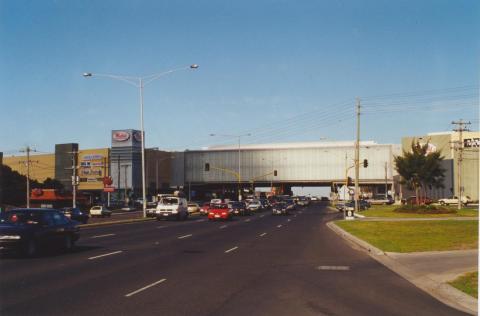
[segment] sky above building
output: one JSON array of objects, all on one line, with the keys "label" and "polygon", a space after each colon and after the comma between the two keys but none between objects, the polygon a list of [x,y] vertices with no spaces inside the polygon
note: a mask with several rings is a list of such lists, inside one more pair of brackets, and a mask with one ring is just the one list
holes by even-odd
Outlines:
[{"label": "sky above building", "polygon": [[140,128],[139,90],[123,82],[104,78],[83,78],[83,72],[140,76],[166,71],[195,63],[201,66],[196,70],[183,70],[166,75],[146,86],[144,95],[146,146],[175,150],[191,149],[218,144],[235,143],[237,139],[209,134],[252,134],[242,139],[244,143],[261,143],[327,140],[352,140],[355,136],[355,97],[361,98],[361,138],[383,143],[400,143],[401,137],[453,129],[451,121],[463,118],[472,122],[471,128],[478,130],[480,26],[480,1],[260,1],[16,1],[0,1],[0,130],[2,134],[0,148],[6,155],[13,154],[28,144],[43,152],[52,152],[56,143],[78,142],[81,148],[110,147],[110,130],[117,129]]}]

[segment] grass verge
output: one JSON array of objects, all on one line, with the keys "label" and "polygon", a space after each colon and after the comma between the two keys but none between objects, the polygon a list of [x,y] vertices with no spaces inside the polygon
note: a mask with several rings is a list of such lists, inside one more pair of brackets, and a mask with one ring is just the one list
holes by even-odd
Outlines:
[{"label": "grass verge", "polygon": [[462,276],[461,276],[453,281],[449,282],[449,284],[463,292],[469,295],[478,299],[478,271],[476,272],[468,273]]},{"label": "grass verge", "polygon": [[376,217],[399,218],[428,218],[457,217],[478,217],[479,212],[475,209],[467,208],[462,209],[458,211],[454,208],[450,208],[457,212],[451,213],[438,214],[420,213],[394,212],[394,210],[400,206],[397,205],[375,205],[368,209],[359,213],[367,217]]},{"label": "grass verge", "polygon": [[363,221],[341,221],[335,222],[338,226],[359,238],[386,252],[402,252],[400,253],[427,251],[436,251],[457,250],[474,249],[478,247],[478,222],[473,220],[458,221],[452,220],[447,220],[443,221],[405,221],[401,222]]}]

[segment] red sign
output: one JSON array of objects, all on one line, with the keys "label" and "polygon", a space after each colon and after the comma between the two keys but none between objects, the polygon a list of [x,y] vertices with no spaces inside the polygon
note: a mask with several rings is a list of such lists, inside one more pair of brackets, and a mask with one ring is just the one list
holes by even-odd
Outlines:
[{"label": "red sign", "polygon": [[113,140],[121,142],[124,141],[128,140],[130,137],[130,133],[129,133],[125,131],[115,131],[112,136]]},{"label": "red sign", "polygon": [[113,192],[115,191],[115,187],[111,186],[113,187],[106,187],[102,190],[105,192]]},{"label": "red sign", "polygon": [[113,182],[112,178],[110,177],[105,177],[104,176],[103,181],[104,186],[110,186]]}]

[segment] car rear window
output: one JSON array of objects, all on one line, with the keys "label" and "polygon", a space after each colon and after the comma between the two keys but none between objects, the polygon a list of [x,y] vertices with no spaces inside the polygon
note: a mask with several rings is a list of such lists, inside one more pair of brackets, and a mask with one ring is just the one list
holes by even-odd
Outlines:
[{"label": "car rear window", "polygon": [[178,198],[164,198],[161,200],[161,204],[168,205],[174,205],[179,204],[179,202]]},{"label": "car rear window", "polygon": [[41,213],[39,212],[27,211],[8,211],[10,212],[5,212],[0,214],[0,222],[2,223],[25,224],[35,224],[40,222],[41,220]]}]

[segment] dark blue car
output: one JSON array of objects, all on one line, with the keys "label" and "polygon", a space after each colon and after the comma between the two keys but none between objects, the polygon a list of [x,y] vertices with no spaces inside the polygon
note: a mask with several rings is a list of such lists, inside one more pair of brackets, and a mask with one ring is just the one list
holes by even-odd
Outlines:
[{"label": "dark blue car", "polygon": [[53,209],[14,209],[0,214],[0,252],[14,251],[29,256],[34,256],[40,249],[53,246],[62,248],[67,251],[72,249],[75,243],[79,238],[79,223],[68,218],[60,211]]}]

